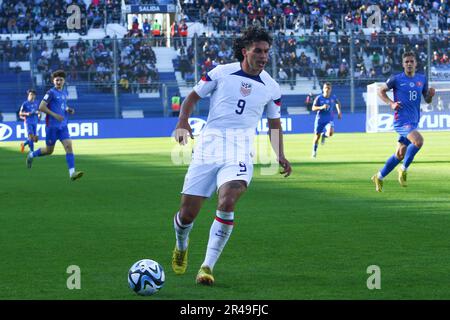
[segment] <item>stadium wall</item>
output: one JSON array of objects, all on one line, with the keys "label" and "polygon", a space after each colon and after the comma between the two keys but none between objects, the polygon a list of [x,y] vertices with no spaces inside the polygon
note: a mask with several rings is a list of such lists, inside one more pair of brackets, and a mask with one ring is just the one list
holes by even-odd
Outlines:
[{"label": "stadium wall", "polygon": [[[131,138],[160,137],[171,137],[177,122],[176,116],[169,118],[116,119],[92,120],[83,120],[71,121],[69,124],[69,130],[73,139]],[[315,113],[307,115],[294,115],[281,118],[284,133],[289,134],[312,133],[314,128]],[[339,133],[366,132],[366,117],[365,113],[355,113],[353,114],[344,114],[342,120],[335,120],[335,130]],[[450,130],[450,115],[438,113],[423,113],[418,127],[423,130]],[[16,141],[26,139],[26,130],[23,122],[0,122],[0,141]],[[393,130],[393,114],[380,114],[379,131],[389,132]],[[206,118],[200,117],[199,118],[191,117],[190,122],[194,135],[198,135],[206,123]],[[268,131],[267,119],[265,117],[259,121],[257,128],[258,133],[264,133]],[[38,136],[44,138],[45,136],[45,125],[42,121],[38,126]]]},{"label": "stadium wall", "polygon": [[[174,117],[170,118],[119,119],[93,120],[85,120],[71,121],[69,124],[69,130],[72,138],[77,139],[127,138],[156,137],[170,137],[176,125],[177,118]],[[287,134],[300,133],[313,133],[315,115],[295,115],[282,118],[283,131]],[[16,141],[26,139],[26,130],[23,122],[4,122],[0,124],[0,141]],[[347,114],[341,121],[337,121],[335,127],[338,132],[365,132],[365,114]],[[189,118],[194,135],[198,134],[206,123],[206,118]],[[258,125],[257,131],[263,133],[268,131],[267,119],[263,118]],[[45,137],[45,125],[42,121],[38,126],[38,137]]]}]

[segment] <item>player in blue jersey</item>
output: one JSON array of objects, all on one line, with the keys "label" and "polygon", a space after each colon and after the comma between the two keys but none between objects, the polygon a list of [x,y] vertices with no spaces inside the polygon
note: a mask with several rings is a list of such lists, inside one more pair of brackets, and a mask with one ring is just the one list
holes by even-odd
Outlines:
[{"label": "player in blue jersey", "polygon": [[335,95],[331,94],[332,90],[332,86],[330,82],[326,82],[323,86],[323,90],[322,94],[316,97],[313,103],[312,111],[317,111],[315,122],[313,145],[312,156],[314,159],[317,155],[318,143],[321,136],[322,136],[322,145],[325,141],[325,138],[330,137],[334,134],[334,110],[336,110],[338,114],[338,119],[342,119],[341,106],[339,101]]},{"label": "player in blue jersey", "polygon": [[[407,187],[407,170],[417,153],[423,145],[424,139],[417,129],[420,118],[420,111],[421,95],[423,95],[426,102],[430,104],[435,93],[435,89],[428,86],[428,81],[425,75],[416,73],[417,61],[414,52],[405,52],[402,57],[404,72],[390,77],[385,84],[383,84],[379,91],[380,98],[394,110],[394,129],[399,135],[397,151],[387,160],[383,168],[372,177],[377,192],[382,192],[384,178],[403,160],[402,166],[398,168],[398,180],[401,186]],[[386,92],[393,88],[394,102],[389,98]]]},{"label": "player in blue jersey", "polygon": [[27,99],[22,105],[19,111],[19,115],[24,121],[25,126],[27,130],[28,137],[26,141],[21,143],[21,152],[24,152],[25,146],[28,144],[30,151],[34,151],[34,143],[38,141],[37,130],[37,125],[40,119],[40,115],[39,108],[37,101],[35,101],[36,97],[36,93],[34,89],[27,90]]},{"label": "player in blue jersey", "polygon": [[34,158],[53,154],[56,141],[60,140],[66,152],[66,160],[69,171],[70,179],[73,181],[83,176],[83,171],[75,171],[75,161],[72,146],[72,142],[67,126],[69,114],[74,114],[75,110],[67,105],[67,92],[64,87],[65,79],[65,72],[62,70],[58,70],[52,73],[52,79],[54,86],[46,94],[40,104],[39,110],[46,114],[46,146],[28,154],[26,162],[29,169],[31,167]]}]

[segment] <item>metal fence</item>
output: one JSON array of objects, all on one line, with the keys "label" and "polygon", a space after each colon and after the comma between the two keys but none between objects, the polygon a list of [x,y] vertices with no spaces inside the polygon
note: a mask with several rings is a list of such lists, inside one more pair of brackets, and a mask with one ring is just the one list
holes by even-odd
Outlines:
[{"label": "metal fence", "polygon": [[[51,86],[50,73],[57,69],[64,69],[67,74],[67,83],[76,86],[78,94],[88,95],[95,99],[95,94],[102,93],[111,97],[107,102],[115,105],[114,117],[120,117],[122,97],[142,93],[145,97],[159,96],[168,116],[167,106],[172,95],[186,90],[196,83],[204,73],[212,69],[215,65],[234,61],[233,44],[234,36],[218,36],[205,33],[185,38],[161,38],[133,35],[120,39],[116,38],[65,40],[61,36],[51,40],[39,39],[10,40],[0,39],[0,70],[1,92],[10,96],[10,103],[22,103],[26,89],[31,87],[43,90]],[[418,60],[418,71],[426,73],[431,81],[450,81],[450,48],[448,34],[441,33],[401,35],[392,33],[373,33],[367,36],[361,31],[357,33],[334,33],[309,35],[279,32],[275,34],[269,62],[266,69],[282,86],[292,89],[292,94],[307,95],[312,89],[319,90],[324,80],[345,88],[350,102],[347,111],[353,112],[363,110],[364,106],[358,105],[356,97],[370,83],[384,81],[393,73],[402,72],[401,57],[403,52],[411,50],[415,52]],[[158,53],[162,47],[175,49],[172,69],[161,70],[158,66],[161,61],[168,58]]]}]

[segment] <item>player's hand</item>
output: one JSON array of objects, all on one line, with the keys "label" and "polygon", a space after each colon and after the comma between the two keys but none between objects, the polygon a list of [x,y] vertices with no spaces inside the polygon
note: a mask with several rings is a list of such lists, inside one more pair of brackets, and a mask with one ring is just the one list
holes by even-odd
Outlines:
[{"label": "player's hand", "polygon": [[429,97],[433,97],[435,94],[435,89],[431,87],[430,87],[428,91],[428,95]]},{"label": "player's hand", "polygon": [[66,109],[69,114],[73,115],[75,112],[75,110],[73,108],[67,107],[67,109]]},{"label": "player's hand", "polygon": [[324,104],[322,107],[323,110],[328,110],[329,108],[328,104]]},{"label": "player's hand", "polygon": [[339,120],[342,119],[342,113],[338,113],[338,118]]},{"label": "player's hand", "polygon": [[194,139],[192,132],[192,129],[187,120],[179,120],[176,126],[175,133],[175,140],[181,145],[186,145],[188,142],[188,136],[192,139]]},{"label": "player's hand", "polygon": [[282,174],[284,174],[284,177],[288,177],[291,173],[292,172],[292,168],[291,165],[287,159],[283,157],[284,158],[280,158],[278,161],[283,170],[279,173]]},{"label": "player's hand", "polygon": [[394,110],[399,110],[397,109],[401,108],[401,102],[397,101],[398,102],[394,102],[390,104],[390,107]]},{"label": "player's hand", "polygon": [[60,122],[64,120],[64,117],[58,114],[55,114],[54,117],[56,120],[60,121]]}]

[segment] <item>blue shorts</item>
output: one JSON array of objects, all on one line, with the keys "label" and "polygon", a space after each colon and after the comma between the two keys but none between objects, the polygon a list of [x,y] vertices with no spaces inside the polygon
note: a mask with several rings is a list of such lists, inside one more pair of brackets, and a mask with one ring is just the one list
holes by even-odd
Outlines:
[{"label": "blue shorts", "polygon": [[26,124],[27,132],[28,135],[31,135],[29,134],[36,136],[37,134],[37,124]]},{"label": "blue shorts", "polygon": [[64,140],[70,139],[70,135],[67,126],[65,126],[61,128],[53,127],[46,127],[46,145],[48,146],[54,146],[57,140],[63,141]]},{"label": "blue shorts", "polygon": [[406,124],[402,126],[394,126],[395,131],[399,134],[399,137],[398,142],[399,142],[407,146],[410,144],[411,144],[411,142],[407,137],[409,133],[417,129],[418,125],[416,124]]},{"label": "blue shorts", "polygon": [[329,124],[333,129],[334,127],[334,122],[332,121],[327,121],[321,122],[316,120],[315,123],[314,133],[317,134],[322,133],[327,125]]}]

